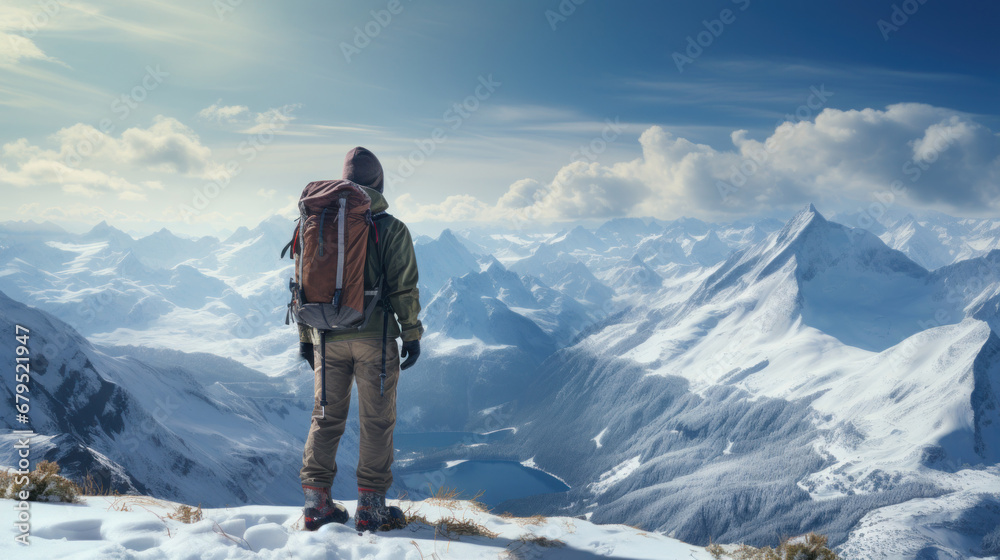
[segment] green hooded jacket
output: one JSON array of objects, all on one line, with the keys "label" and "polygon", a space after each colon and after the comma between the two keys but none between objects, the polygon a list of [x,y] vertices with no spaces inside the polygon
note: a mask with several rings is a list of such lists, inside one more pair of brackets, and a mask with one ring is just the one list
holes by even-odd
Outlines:
[{"label": "green hooded jacket", "polygon": [[[385,264],[389,297],[394,317],[390,316],[388,331],[388,338],[402,337],[403,341],[419,340],[424,330],[418,316],[421,308],[419,300],[417,263],[411,235],[403,222],[390,215],[375,221]],[[327,333],[326,340],[332,341],[382,338],[383,308],[379,301],[366,328],[358,332]],[[378,250],[375,244],[375,235],[370,235],[368,245],[365,272],[365,290],[372,289],[377,282],[381,265],[378,261]],[[371,211],[373,215],[388,210],[388,203],[382,194],[368,187],[362,187],[372,200]],[[299,323],[300,341],[319,345],[319,330]]]}]

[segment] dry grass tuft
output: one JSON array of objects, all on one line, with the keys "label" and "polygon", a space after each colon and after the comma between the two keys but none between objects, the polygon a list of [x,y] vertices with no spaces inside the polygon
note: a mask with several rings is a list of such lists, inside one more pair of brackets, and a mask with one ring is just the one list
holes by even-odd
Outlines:
[{"label": "dry grass tuft", "polygon": [[546,517],[538,514],[532,516],[524,518],[514,517],[512,516],[513,522],[521,526],[536,525],[540,525],[548,520]]},{"label": "dry grass tuft", "polygon": [[409,509],[403,513],[407,524],[416,523],[431,526],[433,526],[433,523],[427,519],[424,515],[412,513]]},{"label": "dry grass tuft", "polygon": [[839,560],[837,554],[826,546],[828,541],[827,536],[812,533],[800,537],[785,540],[776,548],[767,547],[757,548],[746,545],[739,546],[732,552],[728,552],[721,546],[714,544],[707,547],[708,552],[717,560],[728,558],[735,560]]},{"label": "dry grass tuft", "polygon": [[711,555],[714,560],[721,560],[724,556],[728,555],[725,549],[721,546],[717,544],[711,544],[706,547],[706,549]]},{"label": "dry grass tuft", "polygon": [[435,522],[431,521],[421,514],[416,514],[408,510],[405,514],[407,524],[422,524],[435,529],[435,536],[440,535],[445,538],[451,540],[457,540],[462,536],[480,536],[492,539],[498,538],[499,534],[488,529],[484,526],[476,523],[467,519],[460,519],[454,516],[443,518]]},{"label": "dry grass tuft", "polygon": [[460,536],[480,536],[492,539],[498,538],[499,534],[488,529],[484,526],[465,519],[450,518],[439,521],[436,530],[446,538],[453,540],[457,540]]},{"label": "dry grass tuft", "polygon": [[148,508],[154,507],[159,508],[166,508],[167,504],[157,499],[146,496],[134,495],[124,495],[116,493],[107,497],[115,498],[109,503],[108,510],[124,512],[129,512],[133,510],[133,507],[139,507],[148,511],[152,511]]},{"label": "dry grass tuft", "polygon": [[558,539],[551,539],[541,536],[534,536],[530,537],[521,537],[520,542],[530,545],[534,545],[545,548],[556,548],[565,546],[565,542]]},{"label": "dry grass tuft", "polygon": [[196,508],[187,505],[181,504],[177,508],[173,513],[167,515],[167,517],[187,524],[196,523],[203,519],[203,513],[200,505]]},{"label": "dry grass tuft", "polygon": [[529,536],[524,536],[508,545],[501,557],[507,560],[524,560],[540,558],[546,555],[537,548],[551,549],[564,547],[566,543],[558,539],[551,539],[541,536],[531,535]]},{"label": "dry grass tuft", "polygon": [[13,471],[0,472],[0,497],[10,499],[22,500],[21,493],[27,492],[26,501],[55,502],[62,502],[73,503],[78,502],[83,490],[75,483],[59,474],[60,468],[56,463],[48,461],[40,461],[33,471],[23,475]]},{"label": "dry grass tuft", "polygon": [[439,487],[432,499],[435,500],[441,500],[450,501],[459,500],[461,492],[459,490],[442,486],[443,487]]},{"label": "dry grass tuft", "polygon": [[434,496],[426,500],[429,503],[453,510],[463,505],[466,505],[477,511],[488,512],[489,508],[479,500],[485,492],[480,491],[469,499],[462,498],[460,490],[444,487],[439,487]]},{"label": "dry grass tuft", "polygon": [[83,495],[90,496],[119,497],[124,496],[120,492],[111,488],[105,487],[104,482],[100,480],[95,479],[89,472],[82,480],[80,484],[81,490]]}]

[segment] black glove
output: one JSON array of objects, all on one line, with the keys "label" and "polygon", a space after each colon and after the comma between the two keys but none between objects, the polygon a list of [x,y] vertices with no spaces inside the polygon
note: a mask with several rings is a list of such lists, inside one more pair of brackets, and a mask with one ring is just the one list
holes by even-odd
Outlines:
[{"label": "black glove", "polygon": [[304,342],[300,342],[299,348],[299,352],[302,358],[305,359],[310,366],[311,369],[315,369],[314,360],[314,347],[312,343]]},{"label": "black glove", "polygon": [[411,341],[404,341],[402,345],[401,356],[405,359],[400,366],[401,370],[405,370],[414,365],[418,360],[420,353],[420,340],[413,340]]}]

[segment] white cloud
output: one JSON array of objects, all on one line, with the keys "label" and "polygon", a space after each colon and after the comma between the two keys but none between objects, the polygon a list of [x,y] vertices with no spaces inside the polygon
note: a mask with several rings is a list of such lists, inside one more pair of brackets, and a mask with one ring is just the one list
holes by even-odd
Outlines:
[{"label": "white cloud", "polygon": [[276,108],[271,108],[264,112],[256,114],[254,118],[255,124],[240,132],[248,134],[279,134],[296,118],[293,114],[295,110],[301,107],[301,104],[289,104]]},{"label": "white cloud", "polygon": [[443,202],[435,204],[419,204],[414,201],[411,194],[407,193],[397,197],[393,205],[403,219],[411,221],[433,220],[456,221],[470,221],[491,219],[491,207],[471,195],[453,195],[446,198]]},{"label": "white cloud", "polygon": [[27,2],[15,0],[7,0],[0,5],[0,66],[7,66],[14,65],[26,60],[42,60],[58,62],[43,52],[32,39],[38,32],[40,27],[44,27],[51,20],[52,16],[49,12],[52,8],[48,6],[49,10],[45,10],[41,5],[33,5]]},{"label": "white cloud", "polygon": [[152,126],[146,129],[132,128],[123,131],[121,139],[110,147],[115,151],[111,154],[122,162],[144,166],[151,170],[163,172],[174,172],[192,176],[209,177],[220,171],[220,166],[211,160],[211,150],[200,143],[200,139],[194,131],[174,118],[157,116]]},{"label": "white cloud", "polygon": [[126,172],[176,174],[204,178],[216,176],[223,167],[212,160],[211,150],[200,143],[198,136],[189,128],[173,118],[157,116],[149,128],[134,127],[124,130],[119,137],[110,136],[89,125],[78,124],[59,130],[49,138],[55,146],[55,150],[34,145],[24,138],[4,145],[0,154],[0,161],[12,162],[10,166],[0,163],[0,183],[23,188],[49,184],[62,185],[65,192],[91,197],[96,193],[113,192],[124,200],[142,200],[144,191],[164,189],[162,181],[149,179],[133,182],[121,175]]},{"label": "white cloud", "polygon": [[500,197],[497,203],[498,208],[505,209],[520,209],[530,207],[537,203],[544,192],[544,185],[533,179],[523,179],[512,184],[506,193]]},{"label": "white cloud", "polygon": [[10,33],[0,30],[0,65],[11,65],[19,63],[25,60],[53,60],[48,56],[30,39],[22,35],[14,33]]},{"label": "white cloud", "polygon": [[79,184],[65,184],[63,187],[63,191],[70,194],[76,194],[88,198],[96,198],[100,196],[100,192],[96,190],[89,188]]},{"label": "white cloud", "polygon": [[212,121],[229,123],[236,122],[243,116],[249,114],[249,108],[244,105],[233,105],[229,106],[221,105],[221,99],[214,104],[199,111],[198,116],[203,119]]},{"label": "white cloud", "polygon": [[740,215],[812,201],[851,199],[870,202],[875,195],[887,193],[896,181],[898,200],[913,206],[936,207],[942,205],[951,210],[976,212],[1000,210],[1000,137],[965,114],[926,105],[909,103],[892,105],[884,109],[847,110],[825,109],[814,120],[782,123],[763,141],[748,138],[747,131],[733,131],[731,148],[719,150],[678,137],[659,127],[651,127],[639,137],[643,157],[610,165],[576,162],[563,167],[547,185],[531,179],[516,182],[492,205],[469,195],[454,195],[437,204],[419,204],[408,195],[400,196],[396,205],[404,219],[445,221],[470,220],[526,220],[551,221],[624,216],[655,216],[665,218],[696,216],[715,218]]},{"label": "white cloud", "polygon": [[146,194],[138,192],[131,191],[127,191],[119,194],[119,199],[123,200],[132,201],[142,201],[147,199]]}]

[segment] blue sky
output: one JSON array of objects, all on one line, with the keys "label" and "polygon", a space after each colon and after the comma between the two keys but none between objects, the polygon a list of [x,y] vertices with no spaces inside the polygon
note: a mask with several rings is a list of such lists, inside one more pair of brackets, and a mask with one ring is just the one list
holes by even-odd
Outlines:
[{"label": "blue sky", "polygon": [[292,215],[295,197],[308,180],[339,177],[343,152],[362,144],[380,156],[390,178],[386,193],[394,212],[415,224],[494,223],[517,224],[599,220],[626,215],[731,220],[749,214],[782,213],[810,201],[827,211],[860,209],[879,201],[964,215],[996,215],[1000,177],[1000,128],[995,99],[1000,79],[999,7],[988,1],[767,2],[760,0],[628,2],[573,1],[478,1],[266,2],[255,0],[148,1],[16,0],[0,6],[0,187],[7,202],[0,209],[0,220],[49,219],[74,229],[105,220],[129,231],[148,232],[164,227],[196,235],[251,225],[276,212]]}]

